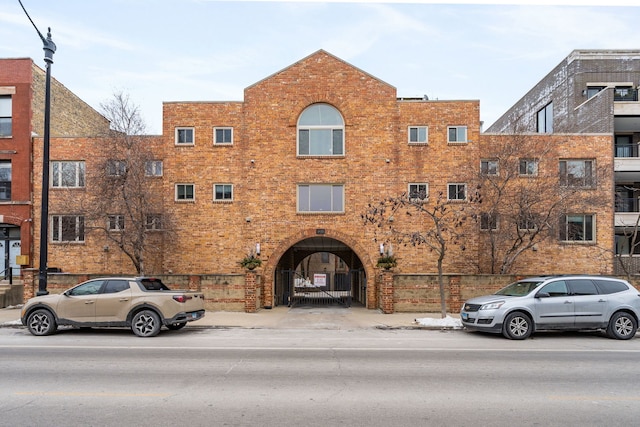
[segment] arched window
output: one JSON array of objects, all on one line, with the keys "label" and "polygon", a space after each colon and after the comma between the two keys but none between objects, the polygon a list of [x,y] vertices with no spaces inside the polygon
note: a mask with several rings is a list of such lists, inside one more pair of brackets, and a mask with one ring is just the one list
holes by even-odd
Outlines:
[{"label": "arched window", "polygon": [[297,154],[300,156],[344,156],[344,121],[339,111],[333,107],[327,104],[314,104],[305,109],[298,120],[298,150]]}]

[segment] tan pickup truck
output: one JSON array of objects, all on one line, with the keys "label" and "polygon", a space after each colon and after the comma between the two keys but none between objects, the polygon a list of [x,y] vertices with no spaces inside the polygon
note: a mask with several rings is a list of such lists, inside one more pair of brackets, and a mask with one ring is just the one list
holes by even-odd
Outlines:
[{"label": "tan pickup truck", "polygon": [[22,310],[21,321],[33,335],[40,336],[53,334],[59,325],[69,325],[77,327],[130,327],[135,334],[141,337],[149,337],[157,335],[163,325],[172,330],[182,329],[188,322],[200,319],[204,316],[204,295],[199,292],[179,290],[171,290],[158,279],[146,277],[109,277],[86,281],[60,294],[52,294],[34,297],[25,304]]}]

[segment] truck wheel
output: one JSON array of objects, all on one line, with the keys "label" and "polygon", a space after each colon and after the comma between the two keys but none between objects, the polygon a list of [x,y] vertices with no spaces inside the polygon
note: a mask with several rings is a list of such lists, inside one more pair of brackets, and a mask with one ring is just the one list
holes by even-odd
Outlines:
[{"label": "truck wheel", "polygon": [[153,310],[142,310],[134,315],[131,326],[133,333],[141,337],[152,337],[157,335],[160,331],[161,325],[159,316]]},{"label": "truck wheel", "polygon": [[31,313],[28,317],[27,322],[27,326],[30,333],[36,336],[42,336],[49,335],[55,332],[57,328],[57,325],[54,317],[51,312],[45,309],[38,309]]}]

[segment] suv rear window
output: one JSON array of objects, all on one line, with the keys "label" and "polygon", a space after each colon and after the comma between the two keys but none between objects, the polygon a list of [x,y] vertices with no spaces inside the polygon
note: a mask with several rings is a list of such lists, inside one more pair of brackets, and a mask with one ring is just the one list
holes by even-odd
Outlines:
[{"label": "suv rear window", "polygon": [[165,285],[164,285],[160,279],[150,278],[144,278],[146,279],[141,279],[140,282],[144,287],[147,290],[169,290],[169,288]]},{"label": "suv rear window", "polygon": [[601,294],[611,294],[621,292],[628,290],[628,286],[623,282],[615,280],[594,280],[595,283],[599,290]]}]

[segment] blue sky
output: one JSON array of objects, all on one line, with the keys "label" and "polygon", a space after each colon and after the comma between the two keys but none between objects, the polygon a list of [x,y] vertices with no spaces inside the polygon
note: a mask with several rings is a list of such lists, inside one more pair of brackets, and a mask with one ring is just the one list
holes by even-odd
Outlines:
[{"label": "blue sky", "polygon": [[[161,133],[162,101],[242,101],[244,88],[322,49],[396,87],[398,96],[409,97],[428,95],[431,100],[480,99],[481,118],[485,129],[574,49],[640,49],[640,8],[625,0],[597,1],[563,1],[539,0],[526,2],[432,1],[354,1],[350,2],[173,0],[21,0],[42,34],[50,27],[56,47],[52,75],[96,109],[116,91],[125,91],[140,108],[150,133]],[[44,69],[42,43],[16,0],[0,0],[0,58],[30,57]]]}]

